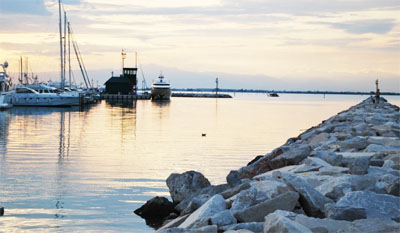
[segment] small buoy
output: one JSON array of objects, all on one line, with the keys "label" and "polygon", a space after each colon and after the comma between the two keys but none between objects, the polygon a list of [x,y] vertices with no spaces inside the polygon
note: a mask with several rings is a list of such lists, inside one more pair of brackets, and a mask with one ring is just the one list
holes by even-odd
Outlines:
[{"label": "small buoy", "polygon": [[0,216],[3,216],[4,214],[4,207],[0,207]]},{"label": "small buoy", "polygon": [[202,133],[202,137],[205,137],[206,135],[206,133]]}]

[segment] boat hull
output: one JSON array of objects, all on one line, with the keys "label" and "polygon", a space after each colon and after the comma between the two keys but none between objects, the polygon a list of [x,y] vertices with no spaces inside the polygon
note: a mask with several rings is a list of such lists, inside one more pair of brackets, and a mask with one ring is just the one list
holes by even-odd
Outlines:
[{"label": "boat hull", "polygon": [[15,106],[79,106],[80,104],[80,97],[78,96],[74,96],[66,95],[68,96],[58,95],[57,96],[51,95],[47,95],[25,94],[17,94],[19,95],[14,94],[12,97],[12,104]]},{"label": "boat hull", "polygon": [[153,87],[151,92],[151,96],[152,100],[170,100],[171,94],[171,89],[169,88],[157,88]]}]

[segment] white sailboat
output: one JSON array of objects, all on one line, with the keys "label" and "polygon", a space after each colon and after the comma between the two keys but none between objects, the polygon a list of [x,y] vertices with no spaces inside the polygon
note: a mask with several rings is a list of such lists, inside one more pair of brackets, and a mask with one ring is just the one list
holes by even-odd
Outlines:
[{"label": "white sailboat", "polygon": [[[70,28],[68,22],[68,39],[67,36],[67,19],[65,11],[64,14],[64,23],[62,20],[61,0],[59,0],[59,22],[60,44],[60,66],[61,70],[60,74],[61,80],[61,85],[60,89],[57,89],[44,84],[35,83],[31,84],[27,83],[20,85],[15,86],[12,92],[12,103],[16,106],[76,106],[82,103],[83,96],[79,92],[69,91],[65,91],[66,54],[67,54],[66,50],[67,38],[69,43],[68,42],[68,46],[70,50]],[[22,66],[22,58],[21,60],[21,68]],[[63,30],[64,28],[64,37],[63,34]],[[65,27],[63,28],[63,22]],[[22,67],[21,69],[21,75],[22,73]]]}]

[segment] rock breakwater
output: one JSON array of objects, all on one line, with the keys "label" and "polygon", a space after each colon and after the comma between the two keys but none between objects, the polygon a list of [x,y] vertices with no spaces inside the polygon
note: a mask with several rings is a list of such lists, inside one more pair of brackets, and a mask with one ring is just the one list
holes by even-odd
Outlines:
[{"label": "rock breakwater", "polygon": [[192,171],[181,174],[171,174],[167,182],[175,208],[156,232],[162,233],[239,232],[243,233],[276,232],[400,232],[400,117],[399,108],[382,99],[378,101],[372,97],[324,121],[320,124],[289,140],[283,145],[264,156],[258,157],[246,166],[227,174],[227,184],[214,186],[200,173]]}]

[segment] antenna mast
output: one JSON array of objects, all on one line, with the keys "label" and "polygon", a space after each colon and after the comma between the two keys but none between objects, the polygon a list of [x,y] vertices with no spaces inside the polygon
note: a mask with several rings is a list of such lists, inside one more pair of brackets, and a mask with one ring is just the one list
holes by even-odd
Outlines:
[{"label": "antenna mast", "polygon": [[121,53],[122,59],[122,69],[124,69],[124,61],[126,58],[126,53],[124,49],[123,48]]}]

